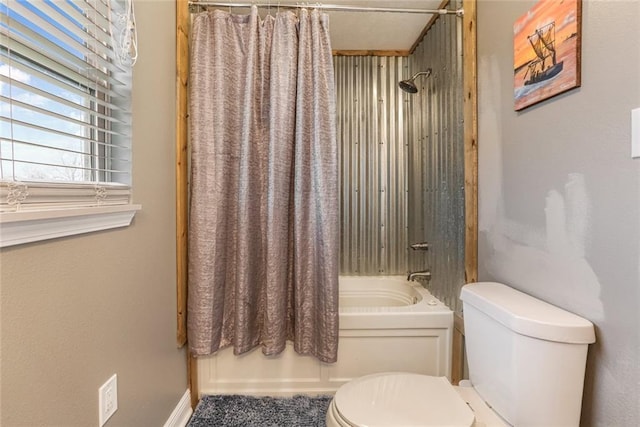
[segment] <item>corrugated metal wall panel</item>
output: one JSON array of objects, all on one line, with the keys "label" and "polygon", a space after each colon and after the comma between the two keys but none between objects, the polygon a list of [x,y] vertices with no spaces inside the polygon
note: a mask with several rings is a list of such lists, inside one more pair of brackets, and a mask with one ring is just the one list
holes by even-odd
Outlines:
[{"label": "corrugated metal wall panel", "polygon": [[[464,282],[464,168],[463,123],[462,38],[461,20],[453,17],[440,17],[410,58],[382,57],[334,57],[338,102],[338,138],[341,145],[342,213],[341,244],[341,273],[362,275],[401,274],[411,271],[430,269],[433,277],[427,287],[454,310],[460,311],[459,291]],[[399,81],[428,68],[434,71],[429,78],[419,77],[417,81],[419,92],[412,96],[396,88]],[[409,244],[427,241],[431,246],[427,252],[407,250]]]},{"label": "corrugated metal wall panel", "polygon": [[407,57],[384,57],[352,56],[334,58],[337,97],[338,125],[338,138],[341,149],[340,173],[342,186],[341,203],[341,274],[366,275],[391,274],[404,274],[407,270],[407,198],[406,137],[408,130],[405,125],[404,112],[405,94],[397,89],[397,84],[407,73]]},{"label": "corrugated metal wall panel", "polygon": [[409,244],[419,241],[427,241],[431,246],[428,252],[410,252],[408,262],[410,271],[431,269],[432,279],[428,285],[432,293],[456,311],[460,311],[459,291],[464,282],[464,172],[463,119],[462,44],[461,19],[441,19],[437,20],[409,60],[410,74],[431,68],[433,72],[430,77],[418,80],[420,92],[411,98],[408,106],[409,114],[408,184],[409,188],[408,207]]}]

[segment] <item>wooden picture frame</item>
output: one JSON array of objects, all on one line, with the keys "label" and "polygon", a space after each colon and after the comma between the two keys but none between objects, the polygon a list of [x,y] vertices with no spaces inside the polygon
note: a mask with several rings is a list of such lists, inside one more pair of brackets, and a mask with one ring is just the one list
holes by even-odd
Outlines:
[{"label": "wooden picture frame", "polygon": [[540,0],[514,23],[514,110],[519,111],[581,85],[581,22],[582,0]]}]

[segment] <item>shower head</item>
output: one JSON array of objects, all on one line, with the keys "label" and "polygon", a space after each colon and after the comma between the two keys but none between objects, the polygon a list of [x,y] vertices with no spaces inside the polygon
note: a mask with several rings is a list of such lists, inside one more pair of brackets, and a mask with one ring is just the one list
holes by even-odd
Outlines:
[{"label": "shower head", "polygon": [[408,93],[414,94],[418,92],[418,89],[415,84],[412,78],[407,80],[404,80],[399,82],[399,87],[404,91]]},{"label": "shower head", "polygon": [[414,94],[418,92],[418,89],[415,83],[415,79],[421,75],[425,75],[429,76],[432,71],[430,67],[425,71],[419,72],[409,79],[403,80],[399,82],[399,88],[408,93]]}]

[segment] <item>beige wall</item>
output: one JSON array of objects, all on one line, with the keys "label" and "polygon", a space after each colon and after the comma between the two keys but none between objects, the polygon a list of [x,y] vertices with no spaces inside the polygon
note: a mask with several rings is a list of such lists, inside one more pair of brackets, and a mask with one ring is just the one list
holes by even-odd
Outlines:
[{"label": "beige wall", "polygon": [[1,411],[0,424],[4,427],[23,426],[98,426],[98,387],[114,373],[118,374],[119,409],[106,425],[116,426],[162,426],[187,388],[185,354],[175,346],[175,214],[174,145],[175,7],[172,1],[137,1],[136,5],[140,55],[134,74],[134,201],[143,205],[131,227],[3,249],[1,253]]},{"label": "beige wall", "polygon": [[479,0],[478,7],[479,144],[479,276],[481,280],[499,280],[589,319],[596,325],[597,344],[590,347],[583,405],[582,426],[639,426],[640,419],[640,159],[631,159],[630,124],[631,109],[640,107],[640,1],[583,0],[582,87],[519,112],[513,111],[513,23],[534,5],[535,1],[501,1]]}]

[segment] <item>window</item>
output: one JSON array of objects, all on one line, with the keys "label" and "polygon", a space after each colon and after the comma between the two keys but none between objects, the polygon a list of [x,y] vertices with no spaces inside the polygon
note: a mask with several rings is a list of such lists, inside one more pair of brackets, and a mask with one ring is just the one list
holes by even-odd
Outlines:
[{"label": "window", "polygon": [[131,204],[131,72],[135,49],[135,27],[131,0],[0,0],[0,240],[4,246],[48,238],[128,225],[139,206]]}]

